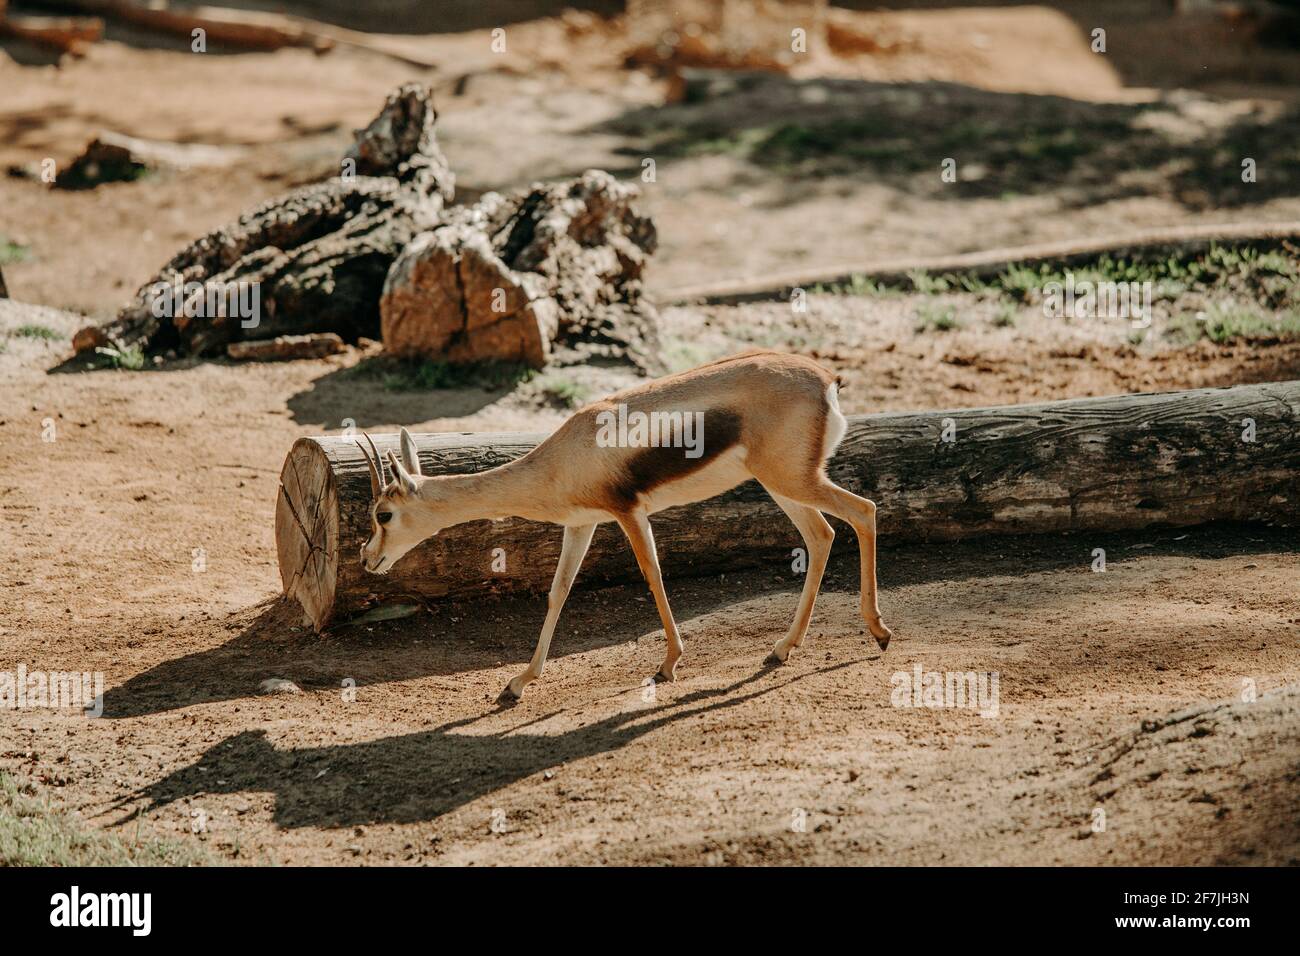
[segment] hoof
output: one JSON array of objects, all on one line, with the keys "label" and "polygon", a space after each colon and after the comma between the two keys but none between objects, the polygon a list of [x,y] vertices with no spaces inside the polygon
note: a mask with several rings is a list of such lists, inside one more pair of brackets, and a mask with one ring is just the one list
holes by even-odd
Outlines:
[{"label": "hoof", "polygon": [[667,683],[671,683],[675,682],[675,674],[665,674],[662,669],[654,675],[653,680],[655,684]]},{"label": "hoof", "polygon": [[497,703],[504,707],[512,706],[519,702],[521,696],[513,691],[509,682],[497,698]]},{"label": "hoof", "polygon": [[[881,650],[886,651],[892,637],[892,631],[881,622],[876,625],[868,625],[873,637]],[[878,628],[880,633],[876,633]]]},{"label": "hoof", "polygon": [[774,649],[763,661],[764,666],[771,667],[783,666],[788,658],[782,658]]}]

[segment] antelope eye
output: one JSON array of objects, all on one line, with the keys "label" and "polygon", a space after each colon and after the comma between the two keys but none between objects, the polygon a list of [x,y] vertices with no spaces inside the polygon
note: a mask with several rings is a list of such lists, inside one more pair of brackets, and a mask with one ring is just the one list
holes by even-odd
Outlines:
[{"label": "antelope eye", "polygon": [[383,525],[388,523],[392,517],[392,512],[380,512],[376,514],[376,518],[379,524]]}]

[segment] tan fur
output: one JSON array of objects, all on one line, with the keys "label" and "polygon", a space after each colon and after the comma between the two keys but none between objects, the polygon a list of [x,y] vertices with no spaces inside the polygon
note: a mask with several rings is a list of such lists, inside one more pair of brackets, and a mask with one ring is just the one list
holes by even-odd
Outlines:
[{"label": "tan fur", "polygon": [[[556,620],[597,524],[615,520],[625,532],[652,591],[668,639],[669,651],[657,678],[672,681],[682,646],[661,580],[648,516],[665,508],[712,497],[755,477],[794,521],[809,547],[809,567],[795,620],[772,654],[780,662],[804,639],[833,535],[820,511],[848,521],[859,537],[862,568],[862,613],[882,649],[890,640],[877,606],[875,574],[875,505],[834,485],[825,474],[825,463],[844,435],[846,424],[838,406],[836,376],[808,358],[770,351],[750,351],[628,389],[579,410],[542,443],[519,460],[477,475],[422,477],[410,438],[403,429],[403,461],[389,460],[395,480],[380,487],[372,516],[373,534],[361,552],[366,568],[382,574],[420,541],[446,527],[474,519],[516,516],[565,526],[564,547],[550,598],[550,608],[533,661],[503,692],[503,699],[517,698],[525,685],[540,676]],[[632,413],[702,413],[703,431],[700,457],[689,458],[682,447],[603,447],[598,441],[602,413],[617,414],[620,404]],[[392,515],[382,526],[374,515]]]}]

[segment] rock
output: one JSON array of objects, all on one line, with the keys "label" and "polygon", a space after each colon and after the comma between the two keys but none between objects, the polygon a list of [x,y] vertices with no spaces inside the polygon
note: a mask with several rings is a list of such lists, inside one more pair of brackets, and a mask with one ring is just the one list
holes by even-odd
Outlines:
[{"label": "rock", "polygon": [[269,678],[262,681],[259,687],[260,693],[265,695],[272,694],[297,694],[301,693],[300,687],[288,680],[277,678]]},{"label": "rock", "polygon": [[104,182],[135,180],[148,171],[162,168],[213,168],[231,165],[246,152],[245,148],[199,144],[187,144],[145,140],[109,132],[103,132],[90,141],[81,154],[64,166],[54,182],[55,188],[76,190],[93,188]]}]

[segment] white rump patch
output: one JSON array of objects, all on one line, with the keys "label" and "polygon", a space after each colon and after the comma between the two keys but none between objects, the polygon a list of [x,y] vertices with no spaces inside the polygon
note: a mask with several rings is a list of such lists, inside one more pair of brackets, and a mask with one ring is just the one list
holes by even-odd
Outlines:
[{"label": "white rump patch", "polygon": [[838,384],[832,381],[827,389],[826,398],[828,409],[823,445],[823,460],[828,459],[832,456],[845,435],[847,428],[847,421],[840,409],[838,401]]}]

